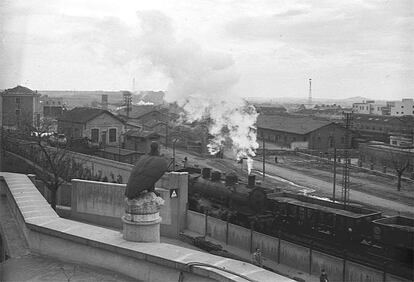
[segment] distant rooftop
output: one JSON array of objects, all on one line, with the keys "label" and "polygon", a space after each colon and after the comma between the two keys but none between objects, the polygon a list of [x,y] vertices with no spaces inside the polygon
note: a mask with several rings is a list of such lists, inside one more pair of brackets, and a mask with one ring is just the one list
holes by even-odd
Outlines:
[{"label": "distant rooftop", "polygon": [[317,119],[307,116],[280,115],[276,115],[268,116],[259,115],[257,122],[257,127],[260,128],[293,133],[300,134],[306,134],[311,132],[315,130],[333,123],[332,121],[321,119]]},{"label": "distant rooftop", "polygon": [[16,87],[4,90],[1,94],[3,96],[41,96],[37,92],[30,89],[29,88],[18,85]]},{"label": "distant rooftop", "polygon": [[83,107],[77,107],[73,109],[64,113],[58,120],[61,121],[66,121],[76,123],[85,123],[97,117],[102,114],[106,113],[114,117],[115,118],[120,120],[120,119],[111,113],[109,111],[97,108]]}]

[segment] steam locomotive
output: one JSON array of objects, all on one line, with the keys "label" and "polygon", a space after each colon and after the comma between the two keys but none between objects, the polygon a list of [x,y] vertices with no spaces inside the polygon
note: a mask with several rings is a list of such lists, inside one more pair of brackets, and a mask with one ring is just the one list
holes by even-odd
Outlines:
[{"label": "steam locomotive", "polygon": [[388,256],[404,263],[412,264],[414,255],[414,219],[399,216],[395,217],[384,217],[380,211],[371,210],[356,204],[350,204],[345,207],[342,203],[314,197],[282,191],[277,188],[264,187],[256,183],[254,174],[249,176],[247,183],[240,181],[234,173],[225,174],[206,168],[187,168],[181,171],[189,171],[189,209],[201,212],[207,212],[211,215],[231,222],[270,235],[276,235],[281,230],[294,234],[304,235],[322,240],[357,245],[369,245],[372,250],[379,249]]}]

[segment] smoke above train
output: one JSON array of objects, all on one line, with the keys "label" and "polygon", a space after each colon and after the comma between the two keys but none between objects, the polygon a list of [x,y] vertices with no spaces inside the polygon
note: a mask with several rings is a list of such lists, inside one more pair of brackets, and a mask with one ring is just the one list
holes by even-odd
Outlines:
[{"label": "smoke above train", "polygon": [[208,149],[211,154],[215,154],[220,151],[226,146],[231,148],[236,159],[253,157],[258,146],[255,125],[258,114],[253,106],[249,105],[235,93],[234,86],[239,79],[239,75],[235,70],[235,62],[231,55],[226,53],[207,50],[192,40],[188,39],[178,40],[170,18],[158,11],[143,11],[137,13],[140,23],[141,38],[140,55],[149,60],[154,69],[160,72],[170,80],[166,96],[167,102],[176,102],[186,111],[181,120],[188,122],[208,120],[208,133],[214,137],[209,140]]}]

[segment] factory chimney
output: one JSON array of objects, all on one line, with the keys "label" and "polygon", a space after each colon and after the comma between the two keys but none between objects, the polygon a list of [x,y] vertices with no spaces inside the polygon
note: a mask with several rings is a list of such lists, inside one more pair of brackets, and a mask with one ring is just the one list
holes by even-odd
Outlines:
[{"label": "factory chimney", "polygon": [[106,94],[102,94],[101,101],[101,105],[102,109],[107,110],[108,108],[108,95]]}]

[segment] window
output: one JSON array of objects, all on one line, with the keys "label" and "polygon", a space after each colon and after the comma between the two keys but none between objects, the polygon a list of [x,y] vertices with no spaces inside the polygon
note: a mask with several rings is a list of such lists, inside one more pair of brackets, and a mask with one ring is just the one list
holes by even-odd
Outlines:
[{"label": "window", "polygon": [[116,128],[112,128],[110,129],[109,130],[109,142],[116,142],[117,140],[117,130]]},{"label": "window", "polygon": [[16,115],[19,116],[20,114],[20,109],[16,109]]},{"label": "window", "polygon": [[345,143],[345,139],[343,135],[341,138],[341,144],[344,144]]},{"label": "window", "polygon": [[404,108],[404,106],[401,106],[401,108]]},{"label": "window", "polygon": [[15,100],[16,103],[19,104],[20,104],[21,100],[20,101],[20,97],[16,97]]},{"label": "window", "polygon": [[99,129],[92,129],[91,132],[91,142],[96,143],[98,143],[99,139]]}]

